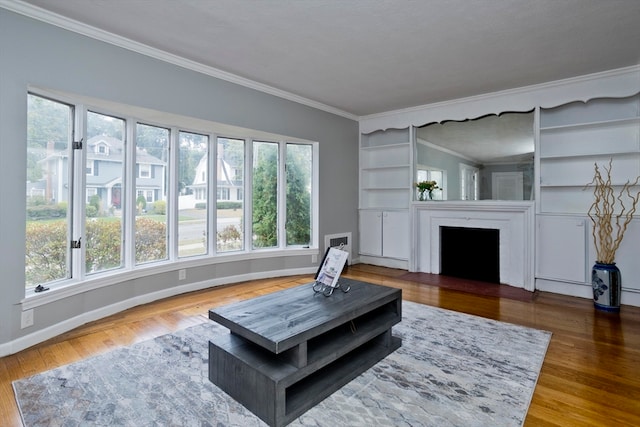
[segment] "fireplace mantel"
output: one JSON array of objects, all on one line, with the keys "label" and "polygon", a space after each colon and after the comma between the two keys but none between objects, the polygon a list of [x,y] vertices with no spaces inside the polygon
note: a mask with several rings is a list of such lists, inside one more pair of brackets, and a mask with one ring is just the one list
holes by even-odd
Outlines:
[{"label": "fireplace mantel", "polygon": [[414,202],[411,207],[412,245],[413,249],[409,262],[409,271],[440,274],[440,226],[499,229],[500,282],[533,291],[535,287],[534,272],[534,236],[535,218],[533,201],[504,201],[486,200],[484,201],[448,201]]}]

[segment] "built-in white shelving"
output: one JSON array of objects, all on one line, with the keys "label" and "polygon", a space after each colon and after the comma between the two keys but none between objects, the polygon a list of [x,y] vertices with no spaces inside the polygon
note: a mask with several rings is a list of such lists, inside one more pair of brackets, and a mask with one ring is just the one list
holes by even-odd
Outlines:
[{"label": "built-in white shelving", "polygon": [[640,174],[640,94],[623,98],[599,98],[584,102],[574,102],[553,108],[540,110],[539,160],[540,213],[570,213],[583,214],[587,212],[593,200],[592,189],[586,186],[593,180],[595,163],[602,169],[612,162],[611,176],[614,187],[620,187]]},{"label": "built-in white shelving", "polygon": [[394,209],[401,208],[408,209],[411,196],[411,157],[412,147],[409,128],[404,129],[390,129],[361,135],[360,156],[360,208],[366,208]]},{"label": "built-in white shelving", "polygon": [[409,248],[409,207],[412,196],[412,157],[413,147],[410,128],[396,129],[393,128],[360,135],[360,188],[360,258],[370,263],[401,268],[407,268]]}]

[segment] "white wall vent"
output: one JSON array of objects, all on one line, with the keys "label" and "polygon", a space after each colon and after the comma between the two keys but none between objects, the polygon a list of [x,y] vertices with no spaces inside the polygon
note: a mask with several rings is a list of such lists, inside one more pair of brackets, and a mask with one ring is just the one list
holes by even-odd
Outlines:
[{"label": "white wall vent", "polygon": [[325,249],[332,247],[339,247],[343,244],[343,250],[347,251],[349,255],[348,257],[347,264],[350,264],[352,257],[351,246],[352,232],[341,233],[328,235],[325,235],[325,240],[324,245]]}]

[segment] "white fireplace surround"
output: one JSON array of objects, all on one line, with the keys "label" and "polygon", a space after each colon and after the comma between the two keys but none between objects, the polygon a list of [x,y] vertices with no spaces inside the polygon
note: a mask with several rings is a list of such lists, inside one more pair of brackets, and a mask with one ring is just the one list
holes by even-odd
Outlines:
[{"label": "white fireplace surround", "polygon": [[[499,245],[500,283],[522,288],[531,291],[535,290],[534,267],[534,234],[535,218],[533,201],[518,201],[514,202],[486,200],[487,201],[450,201],[416,202],[412,204],[412,223],[413,249],[409,262],[409,271],[440,274],[440,226],[494,229],[499,230]],[[480,245],[477,250],[483,250]]]}]

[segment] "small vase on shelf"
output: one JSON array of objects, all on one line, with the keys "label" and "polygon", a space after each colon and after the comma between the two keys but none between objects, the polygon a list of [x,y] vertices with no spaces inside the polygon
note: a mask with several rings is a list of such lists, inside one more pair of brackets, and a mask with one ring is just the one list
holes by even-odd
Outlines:
[{"label": "small vase on shelf", "polygon": [[433,200],[433,191],[441,188],[436,183],[436,181],[430,181],[426,180],[428,181],[423,181],[415,183],[415,188],[416,186],[418,192],[417,199],[418,201],[422,201]]}]

